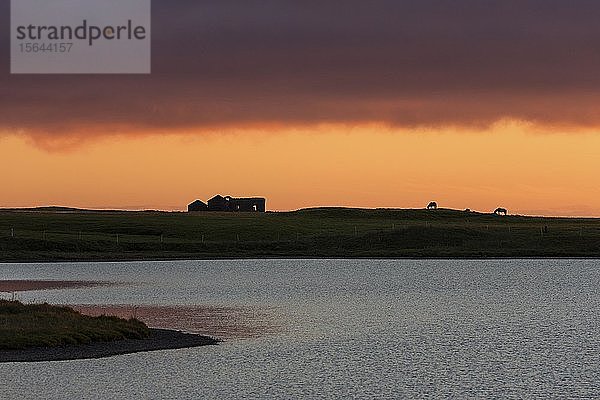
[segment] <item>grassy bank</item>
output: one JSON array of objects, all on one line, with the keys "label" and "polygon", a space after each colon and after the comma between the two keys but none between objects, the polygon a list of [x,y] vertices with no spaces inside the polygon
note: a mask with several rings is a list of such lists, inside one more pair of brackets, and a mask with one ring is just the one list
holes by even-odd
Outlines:
[{"label": "grassy bank", "polygon": [[375,210],[328,208],[264,214],[126,212],[0,211],[0,261],[112,260],[206,258],[315,257],[416,257],[600,257],[600,219],[503,216],[453,210]]},{"label": "grassy bank", "polygon": [[135,320],[127,320],[114,317],[93,317],[85,316],[67,307],[60,307],[43,304],[25,305],[15,301],[8,301],[0,300],[0,350],[22,349],[32,347],[51,347],[98,342],[105,342],[123,339],[141,339],[149,336],[149,330],[142,322]]}]

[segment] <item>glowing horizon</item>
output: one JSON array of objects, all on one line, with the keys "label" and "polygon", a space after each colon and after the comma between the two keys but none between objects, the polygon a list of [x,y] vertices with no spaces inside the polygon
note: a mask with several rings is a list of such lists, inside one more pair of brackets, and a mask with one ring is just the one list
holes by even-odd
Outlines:
[{"label": "glowing horizon", "polygon": [[437,201],[441,207],[489,212],[499,206],[507,207],[512,214],[576,216],[600,216],[600,189],[595,184],[595,169],[600,159],[600,137],[589,132],[549,133],[534,125],[507,121],[485,130],[459,128],[405,130],[373,124],[351,126],[331,125],[297,128],[242,129],[192,135],[188,133],[165,135],[133,135],[111,136],[56,151],[41,148],[23,136],[14,135],[1,138],[0,157],[11,166],[11,173],[1,175],[0,185],[12,189],[3,195],[2,207],[68,206],[80,208],[182,210],[194,199],[208,200],[214,194],[267,197],[269,210],[279,211],[321,206],[335,206],[377,208],[422,208],[431,200]]}]

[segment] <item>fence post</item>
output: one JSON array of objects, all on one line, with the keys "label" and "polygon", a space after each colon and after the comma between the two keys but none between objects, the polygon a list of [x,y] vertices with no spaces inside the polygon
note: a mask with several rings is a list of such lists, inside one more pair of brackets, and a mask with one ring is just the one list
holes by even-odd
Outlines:
[{"label": "fence post", "polygon": [[14,232],[14,228],[11,228],[11,237],[14,238],[15,236]]},{"label": "fence post", "polygon": [[119,244],[119,234],[116,234],[116,243]]}]

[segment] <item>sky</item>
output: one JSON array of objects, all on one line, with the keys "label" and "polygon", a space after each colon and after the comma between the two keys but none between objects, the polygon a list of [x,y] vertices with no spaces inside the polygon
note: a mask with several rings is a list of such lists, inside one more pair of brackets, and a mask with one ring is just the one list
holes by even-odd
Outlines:
[{"label": "sky", "polygon": [[489,211],[501,206],[516,214],[600,216],[600,107],[600,2],[579,0],[453,0],[385,1],[205,0],[152,1],[152,75],[9,75],[9,1],[0,2],[0,168],[0,207],[63,205],[76,207],[180,210],[197,197],[205,200],[217,193],[238,196],[265,195],[269,210],[286,210],[312,206],[423,207],[433,199],[443,207]]}]

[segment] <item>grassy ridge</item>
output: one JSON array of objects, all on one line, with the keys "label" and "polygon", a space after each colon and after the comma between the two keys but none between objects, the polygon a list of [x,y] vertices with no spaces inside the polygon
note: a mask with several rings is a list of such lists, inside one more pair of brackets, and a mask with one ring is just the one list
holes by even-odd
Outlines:
[{"label": "grassy ridge", "polygon": [[375,210],[332,208],[320,208],[281,213],[214,213],[94,212],[0,211],[0,261],[106,260],[139,259],[283,257],[558,257],[600,257],[600,219],[550,218],[515,216],[501,216],[452,210]]},{"label": "grassy ridge", "polygon": [[60,307],[43,304],[25,305],[19,302],[0,300],[0,350],[22,349],[29,347],[51,347],[98,342],[105,342],[123,339],[139,339],[148,337],[149,329],[141,322],[133,319],[129,320],[106,316],[96,317],[84,316],[68,307]]}]

